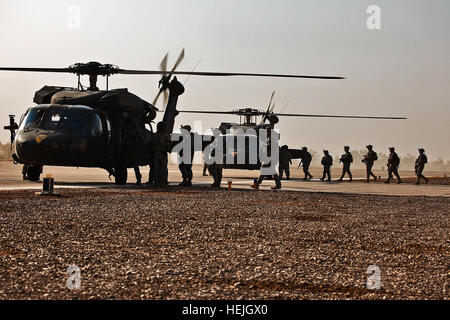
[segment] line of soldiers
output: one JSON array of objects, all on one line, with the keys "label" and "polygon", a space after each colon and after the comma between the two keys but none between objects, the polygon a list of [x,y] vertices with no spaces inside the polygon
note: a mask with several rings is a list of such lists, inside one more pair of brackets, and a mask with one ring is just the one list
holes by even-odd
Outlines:
[{"label": "line of soldiers", "polygon": [[[395,175],[399,184],[403,182],[402,181],[398,171],[400,164],[400,159],[393,146],[389,148],[390,152],[387,165],[388,169],[388,178],[385,183],[390,183]],[[372,176],[375,182],[377,178],[372,169],[374,164],[378,159],[378,155],[373,149],[373,145],[367,145],[366,147],[368,151],[364,156],[363,162],[366,168],[367,179],[364,181],[369,183]],[[347,173],[351,182],[353,180],[352,174],[350,169],[353,159],[349,146],[345,146],[344,149],[345,153],[340,157],[340,161],[343,165],[341,177],[336,181],[341,182]],[[419,148],[419,155],[415,162],[415,171],[418,178],[416,184],[419,185],[422,178],[427,184],[429,180],[423,175],[423,171],[428,161],[424,148]],[[323,150],[324,155],[321,161],[323,168],[323,175],[320,181],[331,181],[331,168],[333,164],[333,159],[327,150]],[[313,176],[310,174],[309,169],[312,159],[311,155],[305,146],[303,149],[304,152],[299,167],[303,165],[303,171],[305,175],[304,181],[310,180]],[[282,176],[281,172],[286,170],[285,166],[289,164],[280,161],[280,176]]]},{"label": "line of soldiers", "polygon": [[[147,184],[158,186],[164,186],[168,185],[168,154],[171,150],[171,141],[170,136],[165,130],[164,123],[160,122],[157,125],[157,130],[152,139],[151,145],[152,149],[152,157],[150,167],[149,180]],[[292,163],[292,156],[289,151],[287,146],[280,147],[279,171],[272,176],[276,184],[272,189],[281,189],[281,184],[280,180],[285,176],[288,181],[290,178],[290,166]],[[187,130],[191,135],[191,155],[189,163],[180,162],[179,167],[183,181],[178,185],[187,187],[192,186],[192,181],[193,177],[192,166],[194,155],[194,140],[190,125],[181,126],[181,129]],[[384,182],[389,184],[395,175],[399,183],[403,183],[398,172],[400,163],[400,159],[394,147],[389,147],[390,153],[388,159],[388,179]],[[365,182],[370,182],[371,177],[377,182],[377,178],[372,169],[374,164],[378,159],[378,155],[373,149],[373,145],[366,145],[368,151],[364,156],[363,162],[366,167],[367,178]],[[344,154],[340,157],[340,161],[343,165],[341,177],[336,181],[341,182],[347,174],[352,182],[351,166],[353,159],[349,146],[344,146]],[[420,148],[418,157],[415,163],[415,171],[418,178],[416,184],[420,184],[422,178],[427,184],[429,180],[423,175],[423,171],[428,161],[424,148]],[[333,165],[333,159],[328,150],[323,150],[324,155],[321,161],[323,168],[323,176],[319,179],[322,181],[331,181],[331,168]],[[302,166],[305,175],[303,180],[307,181],[313,178],[309,170],[312,160],[312,156],[307,147],[302,147],[303,152],[299,166]],[[215,164],[208,166],[204,165],[203,175],[206,175],[206,168],[215,181],[210,187],[220,187],[222,176],[223,166]],[[261,175],[255,182],[252,187],[257,189],[266,176]],[[135,171],[137,182],[140,185],[142,176],[138,167],[134,167]],[[183,157],[183,151],[181,150],[179,156]]]}]

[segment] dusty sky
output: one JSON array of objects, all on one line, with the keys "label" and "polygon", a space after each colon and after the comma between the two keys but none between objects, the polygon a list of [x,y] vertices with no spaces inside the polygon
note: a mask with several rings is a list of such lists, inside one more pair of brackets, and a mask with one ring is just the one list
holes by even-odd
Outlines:
[{"label": "dusty sky", "polygon": [[[186,83],[186,93],[180,98],[179,109],[199,109],[226,110],[244,107],[266,108],[272,90],[276,90],[277,112],[290,100],[283,112],[306,113],[407,116],[409,120],[401,121],[319,119],[282,119],[279,126],[283,143],[295,147],[306,145],[318,150],[326,147],[334,154],[341,153],[344,143],[357,150],[370,143],[383,153],[393,144],[401,154],[416,153],[419,146],[426,147],[429,157],[450,159],[450,0],[408,0],[384,1],[380,0],[312,1],[288,0],[272,1],[260,0],[120,1],[116,0],[78,1],[40,1],[0,0],[0,66],[66,67],[76,62],[97,61],[116,64],[123,68],[157,69],[165,53],[170,50],[169,66],[182,48],[186,47],[186,57],[179,69],[190,71],[201,58],[198,71],[261,72],[346,76],[347,80],[317,80],[237,78],[211,78],[193,77]],[[0,77],[0,120],[7,125],[9,113],[20,115],[31,105],[34,92],[44,85],[76,86],[76,78],[71,75],[1,72]],[[150,102],[156,93],[158,76],[117,76],[109,80],[111,87],[126,87]],[[234,117],[200,116],[178,116],[177,124],[191,124],[196,120],[202,120],[204,128],[217,127],[220,122],[238,120]],[[368,6],[373,4],[381,7],[381,30],[369,31],[366,25]],[[71,16],[70,5],[75,5],[80,11],[80,29],[69,28]],[[9,141],[9,134],[5,131],[0,133],[0,141]]]}]

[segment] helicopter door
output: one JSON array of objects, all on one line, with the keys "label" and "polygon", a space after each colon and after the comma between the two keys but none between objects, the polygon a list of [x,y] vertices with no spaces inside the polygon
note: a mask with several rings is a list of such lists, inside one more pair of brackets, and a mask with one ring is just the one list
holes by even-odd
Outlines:
[{"label": "helicopter door", "polygon": [[89,140],[89,147],[90,153],[94,155],[96,160],[101,160],[106,154],[105,150],[107,146],[108,126],[105,127],[102,118],[99,114],[94,112],[90,117]]}]

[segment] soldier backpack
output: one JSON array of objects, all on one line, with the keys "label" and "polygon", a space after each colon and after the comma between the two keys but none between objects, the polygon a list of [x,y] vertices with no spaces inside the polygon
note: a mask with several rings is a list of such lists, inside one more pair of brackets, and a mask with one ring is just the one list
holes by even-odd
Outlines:
[{"label": "soldier backpack", "polygon": [[374,161],[378,160],[378,156],[376,152],[374,150],[373,153],[373,159]]}]

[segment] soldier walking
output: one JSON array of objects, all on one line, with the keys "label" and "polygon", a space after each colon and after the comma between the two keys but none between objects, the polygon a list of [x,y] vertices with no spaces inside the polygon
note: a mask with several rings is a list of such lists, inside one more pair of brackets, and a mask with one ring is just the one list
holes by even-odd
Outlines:
[{"label": "soldier walking", "polygon": [[299,168],[302,164],[304,175],[305,173],[305,178],[302,180],[310,180],[314,177],[310,174],[309,169],[312,159],[312,158],[311,154],[308,152],[308,148],[307,147],[303,147],[302,150],[303,150],[303,154],[301,158],[301,163],[300,161]]},{"label": "soldier walking", "polygon": [[211,175],[213,178],[213,183],[211,186],[211,188],[220,188],[223,175],[223,164],[217,164],[215,163],[209,166]]},{"label": "soldier walking", "polygon": [[139,166],[134,166],[134,170],[136,178],[136,184],[139,185],[141,184],[142,174],[141,174]]},{"label": "soldier walking", "polygon": [[376,152],[373,150],[373,146],[371,145],[367,145],[366,147],[368,150],[368,154],[364,155],[364,159],[362,161],[366,166],[367,178],[365,182],[370,182],[370,178],[371,176],[373,177],[375,182],[377,181],[377,177],[375,175],[372,171],[373,166],[375,161],[378,160],[378,156]]},{"label": "soldier walking", "polygon": [[287,145],[280,147],[279,164],[279,175],[280,179],[283,179],[283,173],[287,174],[286,175],[286,180],[290,180],[290,166],[292,163],[292,155],[289,151]]},{"label": "soldier walking", "polygon": [[341,156],[340,161],[342,164],[343,162],[343,169],[342,174],[339,180],[337,181],[342,182],[345,175],[346,174],[348,174],[350,181],[353,181],[352,176],[352,174],[350,170],[351,163],[353,163],[353,157],[351,153],[350,152],[350,147],[348,146],[344,146],[344,149],[345,153]]},{"label": "soldier walking", "polygon": [[[275,186],[274,186],[270,189],[274,190],[281,189],[282,187],[280,177],[276,172],[276,169],[274,169],[274,174],[272,175],[265,175],[261,174],[258,179],[255,179],[254,183],[251,187],[254,189],[258,190],[260,185],[263,181],[264,179],[269,178],[273,178],[275,182]],[[270,168],[271,166],[270,162],[268,164],[264,164],[263,163],[262,168]]]},{"label": "soldier walking", "polygon": [[170,150],[171,141],[170,140],[170,135],[165,132],[165,126],[163,122],[159,122],[157,125],[157,132],[153,135],[151,144],[153,153],[152,164],[154,168],[153,172],[154,174],[154,186],[163,186],[168,184],[167,178],[168,176],[168,153]]},{"label": "soldier walking", "polygon": [[208,176],[207,171],[209,172],[209,169],[207,164],[205,163],[204,163],[202,176]]},{"label": "soldier walking", "polygon": [[388,170],[388,177],[387,181],[385,181],[388,185],[393,178],[393,174],[394,175],[396,176],[398,180],[398,184],[402,183],[401,179],[399,175],[398,170],[400,163],[400,159],[396,152],[394,147],[390,147],[389,150],[390,150],[390,154],[388,158],[388,164],[387,162]]},{"label": "soldier walking", "polygon": [[[179,169],[182,175],[182,177],[183,181],[178,185],[181,186],[185,186],[189,187],[192,186],[192,180],[193,176],[192,167],[195,150],[194,149],[194,136],[189,125],[185,125],[187,126],[181,126],[181,129],[185,130],[189,132],[190,140],[190,158],[186,160],[187,159],[183,159],[183,154],[184,156],[183,150],[184,149],[180,150],[179,155],[181,161],[179,165]],[[185,163],[184,160],[185,160],[187,161]]]},{"label": "soldier walking", "polygon": [[423,174],[423,172],[425,165],[428,161],[427,157],[425,154],[425,150],[422,148],[420,148],[419,151],[419,155],[415,162],[415,171],[418,178],[417,182],[414,184],[418,185],[420,184],[420,180],[421,178],[425,180],[426,184],[428,184],[429,179],[426,178]]},{"label": "soldier walking", "polygon": [[323,174],[322,178],[319,180],[324,181],[327,176],[327,181],[330,182],[331,180],[331,174],[330,169],[333,164],[333,160],[328,150],[323,150],[324,156],[321,161],[321,163],[323,166],[324,167]]}]

